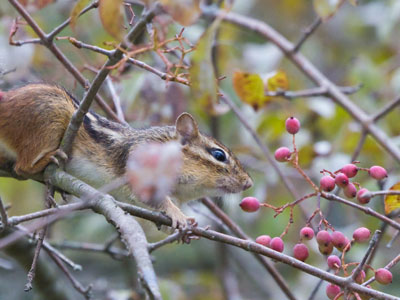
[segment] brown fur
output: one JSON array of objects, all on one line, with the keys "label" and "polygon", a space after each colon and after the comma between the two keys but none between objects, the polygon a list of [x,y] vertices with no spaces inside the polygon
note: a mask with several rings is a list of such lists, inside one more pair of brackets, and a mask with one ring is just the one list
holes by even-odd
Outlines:
[{"label": "brown fur", "polygon": [[[87,113],[74,142],[72,152],[66,166],[66,170],[96,186],[102,183],[100,179],[95,176],[84,176],[85,170],[79,169],[79,161],[88,162],[105,173],[107,178],[116,178],[124,175],[127,159],[130,152],[138,145],[149,142],[165,142],[173,140],[180,142],[182,146],[183,160],[183,166],[175,188],[170,195],[180,201],[184,201],[209,195],[219,195],[239,192],[251,186],[252,182],[249,176],[243,169],[240,163],[230,150],[219,142],[212,138],[200,133],[193,117],[188,114],[183,114],[178,118],[175,126],[153,127],[141,130],[135,129],[128,126],[112,122],[94,113]],[[14,164],[15,172],[21,175],[28,175],[41,172],[50,163],[58,148],[64,133],[77,106],[76,101],[62,88],[56,86],[43,84],[32,84],[7,92],[0,92],[0,166]],[[157,208],[164,210],[173,219],[174,225],[185,225],[186,216],[175,206],[168,196]],[[222,149],[227,154],[227,159],[224,163],[218,161],[209,153],[212,148]],[[72,165],[74,160],[78,162],[78,167]]]}]

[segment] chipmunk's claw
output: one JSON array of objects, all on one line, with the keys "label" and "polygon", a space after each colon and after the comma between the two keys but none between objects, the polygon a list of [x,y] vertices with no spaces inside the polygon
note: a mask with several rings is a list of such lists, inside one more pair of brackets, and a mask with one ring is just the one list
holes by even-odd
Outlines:
[{"label": "chipmunk's claw", "polygon": [[178,228],[179,232],[181,232],[181,236],[180,241],[185,244],[190,244],[191,241],[200,239],[200,237],[196,235],[193,234],[192,229],[196,227],[197,227],[198,223],[195,220],[195,218],[190,217],[185,221],[187,221],[186,226],[182,228]]},{"label": "chipmunk's claw", "polygon": [[61,160],[64,164],[68,159],[68,157],[66,153],[60,149],[57,149],[54,154],[50,158],[51,162],[52,162],[58,166],[59,168],[60,166],[60,162]]}]

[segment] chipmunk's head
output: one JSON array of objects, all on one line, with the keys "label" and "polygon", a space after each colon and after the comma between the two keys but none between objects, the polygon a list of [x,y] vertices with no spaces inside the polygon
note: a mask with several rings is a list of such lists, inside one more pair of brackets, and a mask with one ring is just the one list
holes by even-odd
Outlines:
[{"label": "chipmunk's head", "polygon": [[182,201],[207,196],[220,196],[229,193],[237,193],[250,188],[254,183],[248,174],[243,168],[239,161],[229,149],[216,140],[199,132],[197,124],[193,117],[187,113],[183,113],[178,118],[176,122],[176,136],[182,145],[183,163],[182,171],[173,195]]}]

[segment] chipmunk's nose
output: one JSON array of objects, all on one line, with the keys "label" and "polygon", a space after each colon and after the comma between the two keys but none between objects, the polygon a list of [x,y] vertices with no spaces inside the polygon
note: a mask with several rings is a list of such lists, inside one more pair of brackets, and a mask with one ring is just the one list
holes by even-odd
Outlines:
[{"label": "chipmunk's nose", "polygon": [[253,186],[253,182],[251,178],[249,176],[245,183],[243,187],[243,190],[246,190],[252,187]]}]

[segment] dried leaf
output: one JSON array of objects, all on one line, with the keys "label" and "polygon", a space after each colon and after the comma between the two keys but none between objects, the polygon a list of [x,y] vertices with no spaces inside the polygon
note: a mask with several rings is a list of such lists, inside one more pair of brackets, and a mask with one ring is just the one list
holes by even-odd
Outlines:
[{"label": "dried leaf", "polygon": [[191,89],[192,97],[201,108],[211,114],[217,115],[223,112],[220,107],[216,107],[218,101],[217,97],[218,87],[214,72],[212,60],[212,47],[215,35],[215,32],[221,21],[220,19],[216,19],[207,29],[200,38],[196,46],[196,48],[191,59],[190,75],[191,83]]},{"label": "dried leaf", "polygon": [[200,4],[200,0],[160,0],[164,8],[171,17],[182,26],[188,26],[193,24],[200,17],[201,13]]},{"label": "dried leaf", "polygon": [[70,17],[70,26],[74,31],[76,23],[76,22],[80,12],[83,10],[90,1],[91,0],[79,0],[74,6],[71,12]]},{"label": "dried leaf", "polygon": [[281,70],[279,70],[270,75],[267,80],[267,87],[268,91],[277,91],[288,90],[289,86],[289,82],[287,76],[285,72]]},{"label": "dried leaf", "polygon": [[325,21],[335,15],[339,8],[343,2],[343,0],[313,0],[314,9],[319,16],[321,17],[323,21]]},{"label": "dried leaf", "polygon": [[124,20],[123,15],[121,11],[121,8],[123,4],[123,0],[100,0],[99,5],[99,12],[101,21],[105,30],[114,38],[119,41],[121,41],[123,37],[124,27]]},{"label": "dried leaf", "polygon": [[233,86],[240,99],[245,103],[249,104],[256,110],[266,104],[271,98],[264,96],[264,84],[262,78],[258,74],[254,74],[245,72],[236,71],[233,76]]},{"label": "dried leaf", "polygon": [[358,5],[358,0],[348,0],[348,1],[351,5],[356,6]]},{"label": "dried leaf", "polygon": [[[385,210],[385,214],[388,214],[393,211],[399,208],[400,208],[400,195],[386,195],[384,201]],[[400,182],[399,182],[395,184],[388,190],[400,190]]]}]

